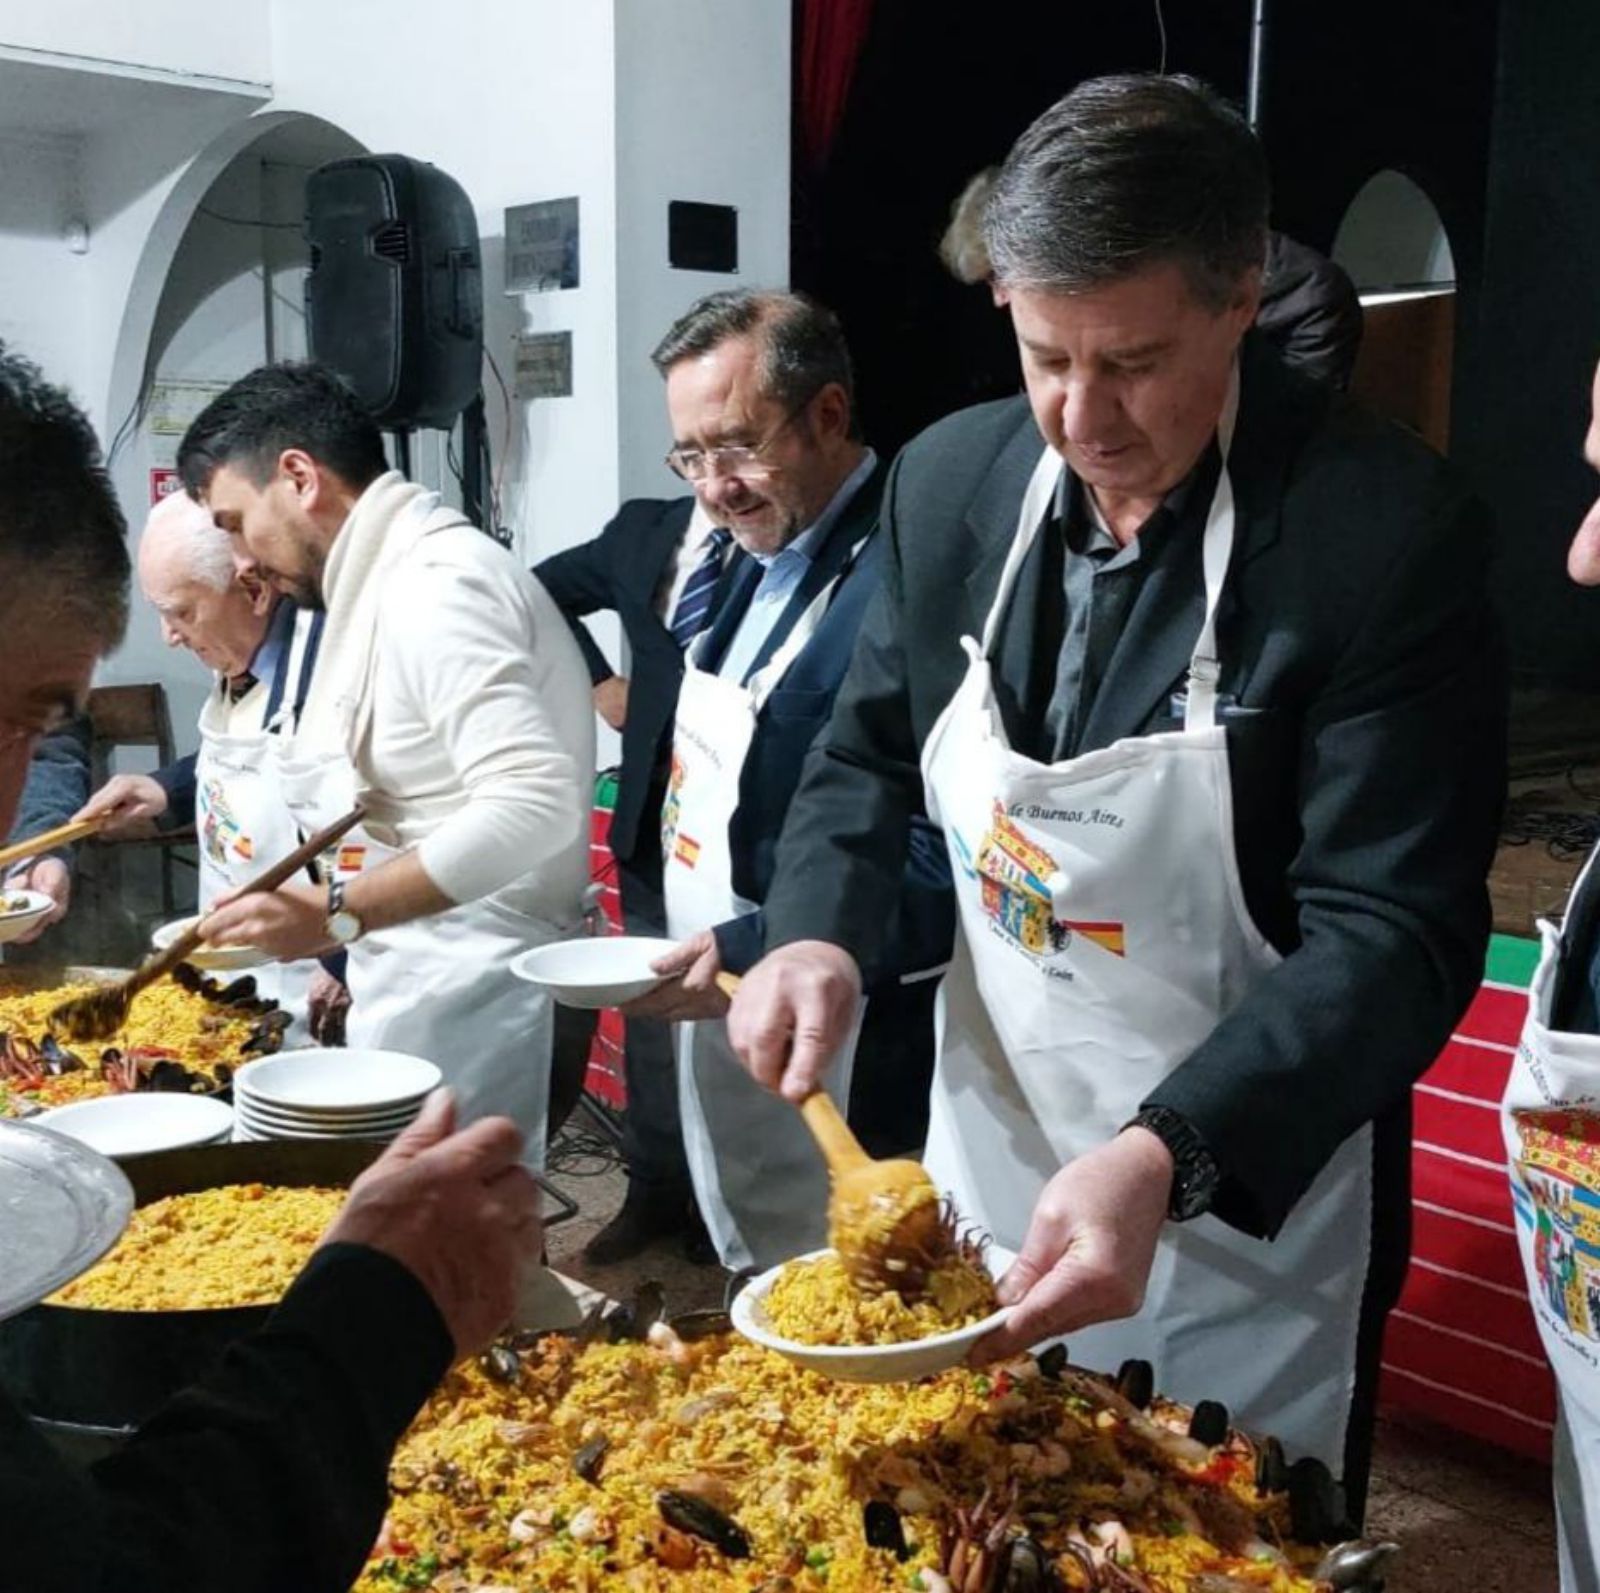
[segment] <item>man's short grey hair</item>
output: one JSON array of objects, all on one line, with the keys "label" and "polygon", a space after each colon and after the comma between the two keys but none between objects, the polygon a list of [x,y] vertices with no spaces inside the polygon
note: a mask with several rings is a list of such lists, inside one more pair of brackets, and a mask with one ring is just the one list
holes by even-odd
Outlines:
[{"label": "man's short grey hair", "polygon": [[797,410],[830,383],[840,385],[849,401],[854,436],[854,391],[852,363],[840,324],[834,313],[803,293],[783,290],[744,288],[719,291],[697,301],[668,331],[651,355],[652,361],[663,378],[679,361],[704,355],[733,338],[755,335],[761,345],[761,390],[787,410]]},{"label": "man's short grey hair", "polygon": [[154,535],[170,541],[179,566],[189,579],[220,592],[229,590],[238,578],[228,536],[216,525],[209,511],[182,492],[166,499],[153,510],[146,523],[144,537]]},{"label": "man's short grey hair", "polygon": [[1040,116],[1018,139],[1001,170],[985,211],[985,239],[997,281],[1004,286],[1067,294],[1100,288],[1162,263],[1180,266],[1197,300],[1216,311],[1233,302],[1244,273],[1262,264],[1265,253],[1269,190],[1265,159],[1258,140],[1241,115],[1204,84],[1187,76],[1121,75],[1086,81]]}]

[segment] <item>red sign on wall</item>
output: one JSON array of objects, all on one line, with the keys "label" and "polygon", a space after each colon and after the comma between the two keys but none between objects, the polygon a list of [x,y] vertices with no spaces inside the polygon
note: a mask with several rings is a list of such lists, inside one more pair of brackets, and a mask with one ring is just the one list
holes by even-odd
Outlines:
[{"label": "red sign on wall", "polygon": [[181,479],[177,469],[170,467],[156,467],[149,470],[150,501],[152,506],[159,504],[164,498],[181,490]]}]

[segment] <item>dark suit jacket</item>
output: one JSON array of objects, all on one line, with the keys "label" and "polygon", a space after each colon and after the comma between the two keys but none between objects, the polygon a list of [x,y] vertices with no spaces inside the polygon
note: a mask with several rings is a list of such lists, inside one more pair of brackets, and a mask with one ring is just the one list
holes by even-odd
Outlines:
[{"label": "dark suit jacket", "polygon": [[[851,657],[860,625],[883,576],[885,545],[875,529],[887,470],[881,463],[843,510],[813,557],[813,562],[752,664],[751,674],[763,666],[778,649],[816,596],[841,570],[845,571],[815,632],[762,707],[741,776],[739,804],[730,826],[734,889],[747,900],[762,903],[771,882],[779,840],[808,751],[830,714]],[[947,961],[954,928],[948,863],[941,837],[927,823],[915,826],[901,876],[880,899],[879,908],[891,928],[880,953],[866,968],[868,987]],[[701,667],[715,671],[727,651],[761,579],[762,567],[751,559],[737,575],[703,645]],[[763,955],[766,929],[765,915],[759,910],[718,927],[717,936],[723,966],[741,974]],[[868,539],[852,560],[852,550]]]},{"label": "dark suit jacket", "polygon": [[[565,614],[597,685],[616,672],[581,621],[588,614],[609,610],[618,613],[632,656],[617,800],[610,831],[611,850],[624,866],[641,866],[650,877],[659,879],[659,811],[683,661],[677,644],[654,610],[654,596],[678,549],[695,503],[691,496],[673,500],[628,500],[594,540],[545,559],[533,571]],[[713,614],[745,558],[735,549],[713,601]]]},{"label": "dark suit jacket", "polygon": [[[1402,1179],[1408,1088],[1433,1058],[1480,980],[1489,919],[1484,880],[1494,847],[1504,779],[1504,665],[1486,593],[1488,526],[1440,460],[1412,438],[1293,374],[1253,337],[1246,340],[1239,420],[1230,462],[1239,518],[1231,573],[1219,622],[1237,847],[1250,912],[1285,958],[1150,1097],[1183,1113],[1202,1133],[1225,1174],[1215,1211],[1245,1231],[1272,1234],[1341,1141],[1378,1117],[1391,1177]],[[809,937],[835,941],[866,962],[880,954],[882,901],[899,867],[911,818],[923,812],[919,749],[965,670],[958,638],[979,632],[1014,532],[1020,497],[1042,447],[1024,400],[965,410],[914,439],[897,462],[884,498],[886,575],[828,729],[813,752],[792,810],[766,906],[771,946]],[[1176,538],[1146,576],[1086,723],[1083,751],[1170,726],[1170,697],[1181,684],[1203,611],[1198,538]],[[1059,638],[1032,638],[1026,597],[1019,591],[997,662],[1005,718],[1015,740],[1029,739],[1029,657]],[[1387,1209],[1386,1222],[1403,1223],[1403,1204]]]}]

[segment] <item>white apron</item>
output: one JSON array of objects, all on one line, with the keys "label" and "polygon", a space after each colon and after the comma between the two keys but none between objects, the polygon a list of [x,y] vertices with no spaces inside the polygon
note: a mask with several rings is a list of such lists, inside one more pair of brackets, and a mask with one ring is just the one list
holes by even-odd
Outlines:
[{"label": "white apron", "polygon": [[[1535,1319],[1557,1380],[1559,1399],[1554,1472],[1563,1593],[1595,1593],[1600,1587],[1596,1550],[1600,1548],[1600,1035],[1558,1031],[1549,1027],[1562,947],[1561,936],[1552,924],[1541,920],[1542,955],[1530,990],[1528,1014],[1507,1084],[1502,1117],[1516,1227]],[[1571,894],[1600,885],[1592,855]]]},{"label": "white apron", "polygon": [[[549,994],[511,974],[510,961],[522,950],[568,936],[573,929],[535,919],[490,895],[441,913],[364,935],[349,948],[347,974],[351,1003],[346,1026],[347,1046],[395,1049],[436,1062],[456,1095],[459,1122],[495,1113],[511,1116],[526,1136],[525,1164],[543,1167],[554,1015]],[[346,813],[363,795],[350,751],[361,747],[370,723],[372,693],[370,688],[338,710],[344,725],[339,749],[303,745],[304,735],[276,736],[279,775],[285,800],[302,831],[310,834]],[[324,859],[323,876],[346,879],[374,869],[402,851],[393,828],[369,820],[347,832]],[[401,515],[388,527],[386,556],[400,556],[443,524]]]},{"label": "white apron", "polygon": [[[1215,617],[1235,534],[1227,456],[1233,402],[1221,428],[1224,461],[1204,532],[1205,618],[1191,661],[1183,731],[1140,737],[1049,766],[1015,753],[1007,743],[992,687],[990,655],[1016,576],[1053,501],[1063,462],[1047,448],[1030,484],[981,645],[967,637],[968,673],[926,742],[922,763],[929,813],[946,831],[962,928],[935,1015],[938,1047],[926,1165],[961,1210],[1011,1250],[1020,1246],[1044,1183],[1068,1161],[1115,1136],[1152,1089],[1204,1041],[1277,956],[1248,918],[1236,863],[1226,740],[1216,717]],[[1370,1128],[1343,1144],[1272,1243],[1247,1237],[1209,1216],[1164,1228],[1140,1313],[1071,1335],[1074,1361],[1109,1371],[1131,1356],[1153,1362],[1157,1388],[1180,1400],[1221,1399],[1244,1428],[1279,1436],[1292,1454],[1313,1453],[1340,1474],[1370,1230]]]},{"label": "white apron", "polygon": [[[295,848],[302,838],[281,790],[270,750],[278,730],[291,723],[301,702],[314,655],[307,647],[315,615],[303,610],[296,617],[290,640],[282,703],[271,703],[272,683],[262,681],[236,703],[229,703],[222,684],[209,695],[200,715],[195,780],[199,867],[198,903],[203,916],[218,897],[245,884]],[[267,963],[252,972],[261,994],[277,1001],[292,1016],[286,1046],[310,1044],[307,999],[317,960],[302,959],[287,963]]]},{"label": "white apron", "polygon": [[[798,1110],[751,1079],[730,1048],[725,1020],[677,1024],[676,1042],[683,1135],[696,1199],[722,1263],[726,1268],[766,1267],[826,1243],[827,1168]],[[689,648],[676,712],[671,773],[662,815],[663,885],[669,935],[679,940],[756,909],[733,889],[729,829],[739,802],[740,776],[762,706],[809,640],[831,599],[843,571],[813,601],[765,666],[745,686],[697,667],[706,632]],[[847,1103],[855,1049],[854,1033],[827,1071],[826,1087],[842,1110]]]}]

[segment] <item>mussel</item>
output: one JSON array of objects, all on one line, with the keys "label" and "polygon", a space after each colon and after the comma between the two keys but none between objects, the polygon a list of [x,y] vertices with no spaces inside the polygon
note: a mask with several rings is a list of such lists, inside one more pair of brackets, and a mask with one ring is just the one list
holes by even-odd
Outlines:
[{"label": "mussel", "polygon": [[517,1383],[521,1378],[522,1362],[517,1353],[504,1343],[494,1343],[478,1356],[478,1364],[483,1373],[492,1380],[508,1385]]},{"label": "mussel", "polygon": [[210,999],[222,1005],[239,1006],[258,998],[258,985],[254,975],[244,974],[224,986],[219,986],[215,980],[207,980],[203,986],[204,992]]},{"label": "mussel", "polygon": [[1226,1441],[1230,1426],[1230,1414],[1226,1405],[1214,1400],[1201,1400],[1193,1409],[1188,1429],[1189,1436],[1209,1447],[1215,1447]]},{"label": "mussel", "polygon": [[1350,1536],[1354,1529],[1349,1520],[1344,1492],[1324,1463],[1314,1457],[1306,1456],[1296,1461],[1289,1469],[1287,1483],[1289,1497],[1292,1535],[1302,1543],[1332,1543]]},{"label": "mussel", "polygon": [[1039,1372],[1045,1378],[1052,1381],[1058,1380],[1067,1366],[1068,1354],[1067,1345],[1062,1341],[1057,1341],[1039,1353],[1036,1359]]},{"label": "mussel", "polygon": [[1154,1394],[1154,1371],[1151,1361],[1140,1359],[1127,1359],[1120,1365],[1115,1380],[1115,1386],[1127,1401],[1140,1409],[1148,1409]]},{"label": "mussel", "polygon": [[669,1526],[710,1543],[727,1557],[733,1559],[747,1559],[752,1552],[749,1537],[738,1523],[702,1496],[682,1490],[664,1490],[657,1494],[657,1507],[662,1517]]},{"label": "mussel", "polygon": [[1338,1544],[1326,1554],[1313,1573],[1316,1579],[1328,1582],[1337,1593],[1380,1593],[1384,1585],[1382,1569],[1399,1551],[1399,1546],[1392,1542],[1363,1539],[1355,1539]]},{"label": "mussel", "polygon": [[994,1585],[998,1593],[1055,1593],[1065,1585],[1051,1558],[1035,1540],[1024,1533],[1010,1538],[1002,1549]]},{"label": "mussel", "polygon": [[898,1560],[904,1561],[910,1553],[899,1512],[892,1503],[875,1499],[866,1502],[863,1511],[863,1529],[866,1542],[872,1547],[893,1552]]},{"label": "mussel", "polygon": [[682,1342],[691,1343],[729,1333],[732,1329],[731,1318],[726,1310],[703,1309],[680,1313],[667,1319],[667,1324]]},{"label": "mussel", "polygon": [[642,1342],[655,1322],[661,1320],[664,1314],[664,1290],[657,1280],[647,1280],[638,1287],[631,1302],[618,1305],[604,1317],[606,1334],[610,1342]]},{"label": "mussel", "polygon": [[610,1446],[610,1438],[602,1434],[587,1441],[575,1451],[572,1461],[573,1470],[582,1480],[597,1484],[605,1456]]},{"label": "mussel", "polygon": [[1282,1443],[1275,1437],[1267,1437],[1258,1445],[1256,1454],[1255,1485],[1258,1492],[1264,1494],[1281,1493],[1288,1487],[1289,1468]]},{"label": "mussel", "polygon": [[47,1033],[39,1046],[39,1054],[49,1073],[56,1076],[85,1069],[85,1064],[80,1057],[60,1045],[53,1034]]}]

